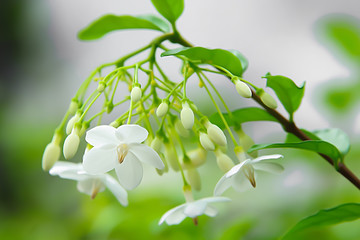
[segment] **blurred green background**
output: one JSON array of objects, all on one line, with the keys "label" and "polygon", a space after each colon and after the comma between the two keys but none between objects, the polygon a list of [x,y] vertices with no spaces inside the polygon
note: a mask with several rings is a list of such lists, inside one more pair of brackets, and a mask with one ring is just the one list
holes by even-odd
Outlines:
[{"label": "blurred green background", "polygon": [[[216,218],[199,217],[199,226],[194,226],[190,218],[177,226],[157,225],[161,215],[169,209],[183,202],[180,177],[172,172],[160,178],[151,169],[146,173],[142,185],[129,193],[129,206],[125,208],[118,204],[113,196],[107,191],[98,195],[95,200],[77,192],[75,182],[50,176],[41,170],[41,160],[43,149],[51,139],[53,131],[62,117],[76,88],[89,71],[100,62],[95,58],[90,59],[80,55],[76,66],[69,67],[67,55],[63,55],[58,41],[68,41],[54,37],[60,29],[53,27],[62,25],[53,24],[54,7],[43,1],[33,1],[18,0],[0,2],[0,95],[1,99],[0,112],[0,239],[216,239],[277,239],[301,219],[322,209],[349,202],[360,202],[359,191],[349,183],[316,154],[292,150],[283,150],[285,159],[281,161],[287,170],[279,176],[261,175],[257,189],[243,193],[236,193],[230,190],[224,194],[234,200],[229,204],[219,205],[220,213]],[[315,91],[304,96],[327,121],[324,125],[343,128],[350,136],[353,145],[345,163],[360,177],[359,101],[360,96],[360,19],[347,15],[335,14],[324,17],[318,16],[314,26],[316,39],[328,51],[330,56],[348,70],[347,76],[336,75],[317,85],[310,83],[306,87],[316,86]],[[360,239],[360,220],[329,227],[317,228],[303,233],[298,239]],[[285,139],[280,127],[272,123],[257,123],[244,126],[247,131],[254,134],[259,142],[273,142]],[[203,191],[195,196],[202,197],[210,195],[214,186],[221,174],[216,168],[214,160],[211,155],[206,165],[199,168],[203,178]],[[250,76],[266,73],[251,60]],[[104,43],[90,43],[90,48],[103,48]],[[306,109],[298,113],[300,119],[308,118]],[[220,85],[221,92],[233,94],[232,90]],[[318,123],[309,121],[305,127],[319,127]],[[74,21],[59,10],[64,21]],[[199,98],[199,107],[206,108],[206,103]],[[276,133],[266,131],[270,128],[275,129]],[[99,58],[113,60],[105,55]],[[235,4],[233,0],[222,4]],[[262,151],[263,155],[275,151]],[[98,16],[88,16],[87,21]],[[147,2],[142,8],[150,7]],[[83,69],[80,64],[88,64]],[[265,71],[272,71],[271,66]],[[124,43],[131,41],[125,38]]]}]

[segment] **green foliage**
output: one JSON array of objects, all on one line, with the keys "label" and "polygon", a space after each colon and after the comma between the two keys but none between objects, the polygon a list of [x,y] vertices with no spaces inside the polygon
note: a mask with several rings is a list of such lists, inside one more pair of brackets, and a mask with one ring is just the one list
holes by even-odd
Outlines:
[{"label": "green foliage", "polygon": [[308,141],[292,143],[284,143],[262,144],[255,144],[247,151],[250,152],[257,150],[273,148],[293,148],[297,149],[308,150],[327,155],[328,156],[333,159],[336,163],[341,160],[342,160],[342,156],[338,149],[333,145],[332,144],[325,141],[319,140],[310,140]]},{"label": "green foliage", "polygon": [[343,204],[333,208],[329,209],[321,210],[317,213],[306,218],[297,223],[282,239],[291,239],[292,235],[300,232],[301,231],[322,226],[325,226],[337,224],[343,222],[356,220],[356,219],[360,218],[360,204],[356,203],[350,203],[346,204]]},{"label": "green foliage", "polygon": [[180,17],[184,9],[184,1],[182,0],[151,0],[152,3],[155,7],[158,12],[170,22],[170,23],[175,24],[176,20]]},{"label": "green foliage", "polygon": [[[246,122],[257,121],[272,121],[276,122],[277,121],[274,117],[264,110],[260,108],[254,107],[248,107],[250,108],[246,108],[238,109],[232,112],[231,117],[227,113],[223,113],[224,118],[228,122],[229,126],[234,126],[239,125]],[[217,125],[218,126],[224,130],[225,126],[219,114],[220,113],[215,113],[209,118],[212,123]]]},{"label": "green foliage", "polygon": [[345,132],[340,129],[334,128],[328,128],[330,129],[325,129],[313,131],[313,133],[319,137],[319,138],[332,144],[337,147],[337,148],[344,157],[349,151],[350,149],[350,141],[348,136]]},{"label": "green foliage", "polygon": [[241,76],[245,70],[247,66],[247,60],[239,52],[233,53],[233,52],[221,49],[209,49],[201,47],[191,47],[193,48],[185,47],[174,49],[165,52],[160,56],[182,56],[186,57],[190,61],[199,64],[208,64],[212,65],[216,67],[222,67],[230,72],[234,75]]},{"label": "green foliage", "polygon": [[301,103],[304,93],[305,82],[299,87],[290,79],[286,77],[278,75],[274,76],[267,74],[267,75],[263,77],[267,79],[267,87],[269,87],[273,89],[281,102],[289,114],[290,115],[290,119],[292,119],[293,114],[299,107]]},{"label": "green foliage", "polygon": [[78,35],[79,39],[84,40],[94,40],[102,37],[106,34],[113,31],[117,30],[132,29],[146,29],[155,30],[163,32],[168,32],[169,28],[168,24],[160,18],[153,15],[134,16],[124,15],[120,16],[110,15],[106,15],[94,21],[88,26],[80,31]]}]

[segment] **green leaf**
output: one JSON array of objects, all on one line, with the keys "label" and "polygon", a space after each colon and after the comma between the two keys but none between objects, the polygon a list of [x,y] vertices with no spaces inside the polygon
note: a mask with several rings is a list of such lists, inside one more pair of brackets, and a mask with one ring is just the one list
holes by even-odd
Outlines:
[{"label": "green leaf", "polygon": [[162,30],[162,32],[166,33],[171,31],[171,29],[167,21],[164,19],[152,14],[147,14],[143,15],[138,15],[137,18],[143,19],[148,21],[152,23]]},{"label": "green leaf", "polygon": [[274,148],[293,148],[297,149],[308,150],[327,155],[328,156],[333,159],[335,163],[338,163],[341,159],[342,161],[342,156],[338,149],[333,145],[332,144],[325,141],[319,140],[308,140],[310,141],[306,141],[291,143],[284,143],[262,144],[256,144],[251,147],[248,151],[249,152],[255,151],[256,150]]},{"label": "green leaf", "polygon": [[291,119],[293,114],[297,109],[298,109],[301,103],[304,93],[305,82],[299,87],[290,79],[286,77],[278,75],[274,76],[267,74],[267,75],[263,77],[267,79],[267,87],[269,87],[273,89],[281,102],[289,114]]},{"label": "green leaf", "polygon": [[237,50],[227,50],[229,51],[235,55],[240,61],[243,68],[243,72],[247,69],[249,64],[247,58],[241,53]]},{"label": "green leaf", "polygon": [[343,204],[330,209],[321,210],[315,214],[304,219],[299,222],[288,232],[286,234],[283,239],[291,237],[292,235],[301,231],[316,227],[327,226],[337,224],[344,222],[353,221],[360,218],[360,203],[346,203],[348,204]]},{"label": "green leaf", "polygon": [[[240,125],[245,122],[258,121],[272,121],[277,122],[277,121],[274,117],[264,110],[260,108],[252,107],[248,107],[250,108],[244,108],[236,110],[232,112],[232,116],[231,120],[229,116],[227,113],[223,113],[223,116],[230,126]],[[222,129],[226,128],[219,114],[215,112],[209,119],[212,123],[217,125],[218,126]]]},{"label": "green leaf", "polygon": [[179,18],[182,13],[184,9],[184,1],[182,0],[151,0],[152,3],[158,12],[164,17],[171,23],[174,24],[178,18]]},{"label": "green leaf", "polygon": [[132,29],[148,29],[160,31],[165,32],[166,29],[164,21],[157,17],[148,15],[139,16],[139,17],[125,15],[121,16],[109,15],[105,15],[91,23],[90,25],[80,31],[78,35],[79,39],[84,40],[94,40],[102,37],[106,34],[113,31],[117,30]]},{"label": "green leaf", "polygon": [[174,49],[162,53],[161,56],[184,56],[190,61],[201,64],[209,64],[214,66],[218,66],[226,69],[236,76],[241,76],[245,70],[239,57],[235,55],[231,52],[226,50],[220,49],[209,49],[201,47],[191,47],[193,48],[185,47]]},{"label": "green leaf", "polygon": [[349,151],[350,149],[350,141],[348,136],[345,132],[340,129],[335,128],[331,128],[329,129],[325,129],[313,131],[313,133],[319,137],[319,138],[332,144],[337,147],[337,148],[344,157]]}]

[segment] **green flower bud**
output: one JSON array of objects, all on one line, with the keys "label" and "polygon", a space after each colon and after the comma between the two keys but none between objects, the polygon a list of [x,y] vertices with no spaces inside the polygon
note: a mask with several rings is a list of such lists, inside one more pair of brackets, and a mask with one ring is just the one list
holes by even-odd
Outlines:
[{"label": "green flower bud", "polygon": [[160,154],[161,152],[161,151],[163,144],[162,139],[161,141],[160,137],[157,136],[152,140],[151,145],[150,147],[154,149],[156,152]]},{"label": "green flower bud", "polygon": [[190,134],[188,130],[184,128],[184,127],[181,121],[177,119],[175,122],[175,125],[174,126],[176,131],[180,136],[185,137],[189,137]]},{"label": "green flower bud", "polygon": [[211,139],[209,138],[208,134],[200,132],[200,143],[203,148],[208,151],[213,151],[215,148],[215,146]]},{"label": "green flower bud", "polygon": [[174,171],[179,171],[179,161],[178,156],[176,152],[175,146],[174,145],[169,143],[165,143],[165,157],[169,163],[171,167]]},{"label": "green flower bud", "polygon": [[182,165],[184,169],[195,168],[199,167],[200,166],[206,162],[207,151],[200,147],[187,153],[188,158],[190,159],[190,163],[186,163],[183,160],[184,164]]},{"label": "green flower bud", "polygon": [[228,172],[234,165],[233,161],[231,159],[228,155],[223,153],[221,150],[218,150],[215,152],[217,164],[221,171],[222,170],[224,172]]},{"label": "green flower bud", "polygon": [[106,87],[106,83],[104,81],[100,81],[98,85],[97,90],[99,92],[103,92],[104,91]]},{"label": "green flower bud", "polygon": [[187,170],[187,179],[189,182],[191,186],[194,190],[199,191],[201,190],[201,179],[199,174],[196,168],[191,168]]},{"label": "green flower bud", "polygon": [[75,129],[74,128],[70,135],[65,139],[63,147],[63,153],[65,158],[67,159],[71,159],[76,153],[77,152],[80,141],[79,135]]},{"label": "green flower bud", "polygon": [[236,89],[240,96],[241,94],[241,96],[246,98],[250,98],[252,97],[252,93],[249,87],[246,83],[243,82],[238,79],[236,80],[235,81],[235,85]]},{"label": "green flower bud", "polygon": [[262,101],[266,106],[270,108],[275,109],[277,108],[277,103],[275,99],[269,94],[264,91],[261,91],[260,93],[260,97]]},{"label": "green flower bud", "polygon": [[42,167],[44,171],[49,171],[58,159],[59,159],[60,155],[60,146],[53,141],[47,145],[43,154],[42,161]]},{"label": "green flower bud", "polygon": [[68,122],[66,128],[66,134],[70,134],[76,122],[78,122],[80,118],[80,114],[78,113],[72,117]]},{"label": "green flower bud", "polygon": [[166,114],[168,110],[168,103],[165,101],[163,101],[158,107],[156,111],[156,115],[160,118],[166,115]]},{"label": "green flower bud", "polygon": [[140,87],[136,86],[131,90],[131,101],[135,103],[139,101],[141,99],[142,95],[142,93]]},{"label": "green flower bud", "polygon": [[208,122],[207,125],[206,123],[207,133],[210,139],[215,143],[221,146],[226,146],[227,144],[226,136],[225,135],[221,129],[217,126]]},{"label": "green flower bud", "polygon": [[194,114],[190,107],[189,106],[186,102],[182,104],[182,109],[180,114],[180,118],[183,125],[185,129],[191,129],[193,127],[194,123]]},{"label": "green flower bud", "polygon": [[70,104],[69,109],[70,110],[68,110],[71,115],[74,115],[78,109],[79,107],[79,105],[78,100],[74,99],[73,99]]}]

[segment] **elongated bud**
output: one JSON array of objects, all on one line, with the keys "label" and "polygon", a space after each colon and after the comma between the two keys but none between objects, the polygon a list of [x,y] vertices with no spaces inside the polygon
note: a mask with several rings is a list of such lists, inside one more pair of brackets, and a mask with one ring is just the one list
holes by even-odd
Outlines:
[{"label": "elongated bud", "polygon": [[180,136],[185,137],[189,137],[190,133],[189,134],[189,130],[185,129],[181,121],[180,120],[176,120],[175,123],[175,125],[174,126],[176,131]]},{"label": "elongated bud", "polygon": [[259,92],[259,95],[262,101],[266,106],[270,108],[275,109],[277,108],[277,103],[275,99],[269,94],[263,90]]},{"label": "elongated bud", "polygon": [[161,153],[162,145],[163,147],[163,141],[159,138],[161,137],[157,136],[152,140],[151,145],[150,147],[154,149],[157,153]]},{"label": "elongated bud", "polygon": [[180,115],[181,121],[185,129],[191,129],[193,127],[194,121],[194,114],[190,107],[189,106],[186,102],[182,104],[181,117]]},{"label": "elongated bud", "polygon": [[236,89],[240,96],[241,94],[241,96],[246,98],[250,98],[252,97],[252,93],[248,85],[245,83],[238,79],[236,80],[235,81],[235,85]]},{"label": "elongated bud", "polygon": [[61,150],[59,145],[60,139],[61,138],[59,135],[55,135],[53,138],[52,142],[49,143],[46,147],[43,154],[42,163],[42,167],[44,171],[49,171],[55,163],[59,159]]},{"label": "elongated bud", "polygon": [[70,104],[69,109],[69,113],[72,115],[74,115],[78,109],[79,107],[79,103],[77,99],[73,99]]},{"label": "elongated bud", "polygon": [[156,111],[156,115],[160,118],[166,115],[166,114],[168,110],[168,103],[165,101],[163,101],[158,107]]},{"label": "elongated bud", "polygon": [[217,126],[208,122],[206,123],[207,133],[208,135],[211,140],[215,143],[221,146],[226,146],[227,144],[226,136],[225,135],[221,129]]},{"label": "elongated bud", "polygon": [[224,172],[228,172],[234,165],[234,164],[230,157],[226,154],[225,154],[220,150],[219,150],[215,152],[217,164],[221,171],[222,170]]},{"label": "elongated bud", "polygon": [[169,163],[171,168],[175,171],[179,171],[179,161],[178,156],[176,152],[175,146],[173,144],[169,143],[165,143],[165,157]]},{"label": "elongated bud", "polygon": [[104,81],[100,81],[98,85],[97,90],[99,92],[103,92],[104,91],[106,87],[106,83]]},{"label": "elongated bud", "polygon": [[[239,136],[240,144],[242,145],[244,152],[248,152],[247,151],[250,147],[254,145],[254,142],[250,136],[248,136],[241,128],[237,130],[236,131]],[[254,151],[250,153],[247,154],[255,158],[258,156],[258,151]]]},{"label": "elongated bud", "polygon": [[139,101],[141,99],[142,95],[142,93],[140,87],[136,86],[131,90],[131,101],[135,103]]},{"label": "elongated bud", "polygon": [[200,147],[187,153],[187,155],[190,160],[190,162],[186,164],[184,160],[184,164],[182,165],[184,169],[195,168],[199,167],[200,166],[206,162],[207,151]]},{"label": "elongated bud", "polygon": [[66,128],[66,134],[70,134],[76,122],[78,122],[80,118],[80,113],[78,113],[72,117],[68,122]]},{"label": "elongated bud", "polygon": [[208,151],[213,151],[215,148],[215,146],[211,139],[209,138],[208,134],[201,132],[200,133],[200,143],[203,148]]},{"label": "elongated bud", "polygon": [[201,190],[201,179],[199,174],[196,168],[191,168],[187,170],[187,179],[189,182],[191,186],[194,190],[199,191]]},{"label": "elongated bud", "polygon": [[64,157],[67,159],[71,159],[76,153],[77,152],[80,141],[80,139],[76,129],[74,128],[71,133],[65,140],[64,142],[63,151]]}]

